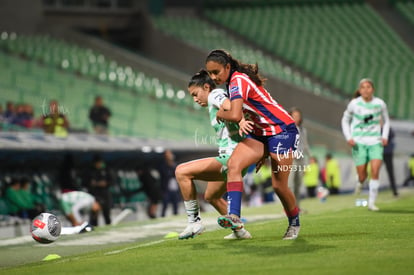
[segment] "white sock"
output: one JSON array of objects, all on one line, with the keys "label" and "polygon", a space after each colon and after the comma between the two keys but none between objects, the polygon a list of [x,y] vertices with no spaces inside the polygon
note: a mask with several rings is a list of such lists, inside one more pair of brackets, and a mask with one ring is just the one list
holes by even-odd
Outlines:
[{"label": "white sock", "polygon": [[357,181],[359,185],[360,183],[360,186],[362,186],[369,180],[367,179],[363,180],[365,181],[359,181],[358,176],[357,177]]},{"label": "white sock", "polygon": [[78,234],[80,230],[79,231],[80,226],[75,226],[73,227],[62,227],[61,230],[61,235],[67,235]]},{"label": "white sock", "polygon": [[81,225],[69,227],[62,227],[61,230],[61,235],[66,235],[79,234],[81,230],[85,228],[88,223],[89,222],[85,222],[81,224]]},{"label": "white sock", "polygon": [[371,179],[369,183],[369,196],[368,205],[370,206],[375,205],[375,202],[378,194],[379,184],[380,186],[379,180],[375,180]]},{"label": "white sock", "polygon": [[[238,230],[237,231],[237,232],[244,233],[246,230],[244,227]],[[236,231],[236,230],[235,229],[235,231]]]},{"label": "white sock", "polygon": [[193,223],[201,220],[199,209],[198,201],[196,200],[187,200],[189,201],[184,201],[185,210],[187,214],[188,220],[189,223]]}]

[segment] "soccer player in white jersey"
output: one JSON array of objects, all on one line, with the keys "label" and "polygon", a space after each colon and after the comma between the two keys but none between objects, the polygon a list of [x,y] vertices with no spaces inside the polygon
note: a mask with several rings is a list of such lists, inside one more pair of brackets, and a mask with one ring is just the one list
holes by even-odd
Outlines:
[{"label": "soccer player in white jersey", "polygon": [[358,177],[358,181],[355,192],[359,193],[364,183],[367,179],[367,168],[369,163],[371,168],[371,178],[369,182],[369,190],[368,209],[372,211],[378,211],[379,209],[375,204],[378,193],[379,185],[379,173],[383,157],[383,146],[387,145],[390,125],[389,124],[389,118],[386,103],[380,98],[373,96],[374,92],[374,85],[372,80],[365,78],[360,81],[358,90],[359,96],[350,101],[342,117],[342,131],[348,143],[352,148],[352,155],[356,166]]},{"label": "soccer player in white jersey", "polygon": [[[226,178],[226,169],[227,161],[238,143],[244,138],[239,135],[239,129],[237,124],[233,123],[217,121],[216,114],[222,104],[230,109],[230,103],[226,91],[222,89],[216,89],[216,85],[210,78],[205,70],[202,70],[192,77],[188,85],[188,90],[194,101],[202,107],[208,107],[211,124],[216,133],[216,142],[219,148],[219,156],[199,159],[180,164],[176,169],[176,177],[181,191],[188,220],[188,225],[183,232],[179,234],[179,239],[185,239],[192,238],[202,233],[205,228],[202,224],[199,205],[197,199],[197,191],[195,186],[193,180],[202,180],[208,182],[204,197],[219,213],[223,215],[227,213],[227,202],[222,198],[226,190],[226,186],[224,182]],[[251,238],[251,234],[243,228],[234,231],[229,235],[224,239],[247,239]]]},{"label": "soccer player in white jersey", "polygon": [[100,206],[93,196],[91,194],[81,191],[73,191],[67,192],[62,194],[59,200],[61,208],[65,216],[72,224],[72,226],[78,226],[83,224],[83,220],[82,218],[81,211],[84,211],[92,215],[96,215],[100,210]]}]

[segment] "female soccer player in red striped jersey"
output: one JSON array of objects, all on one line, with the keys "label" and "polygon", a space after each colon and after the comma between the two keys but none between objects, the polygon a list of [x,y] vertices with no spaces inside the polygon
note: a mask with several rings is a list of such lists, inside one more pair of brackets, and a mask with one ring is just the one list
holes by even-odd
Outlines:
[{"label": "female soccer player in red striped jersey", "polygon": [[264,80],[258,73],[258,66],[241,63],[224,50],[213,50],[206,59],[206,69],[214,82],[218,85],[226,84],[230,95],[231,105],[230,110],[220,109],[217,114],[219,118],[230,121],[239,122],[242,131],[247,134],[247,138],[240,142],[233,152],[228,162],[228,179],[227,183],[228,201],[228,214],[218,218],[218,222],[222,227],[235,229],[244,227],[240,217],[243,186],[242,170],[261,159],[265,151],[269,152],[273,169],[272,178],[272,186],[282,203],[288,218],[289,225],[283,239],[296,239],[300,231],[299,212],[294,195],[288,186],[288,179],[299,137],[298,131],[292,118],[284,108],[273,99],[263,86]]}]

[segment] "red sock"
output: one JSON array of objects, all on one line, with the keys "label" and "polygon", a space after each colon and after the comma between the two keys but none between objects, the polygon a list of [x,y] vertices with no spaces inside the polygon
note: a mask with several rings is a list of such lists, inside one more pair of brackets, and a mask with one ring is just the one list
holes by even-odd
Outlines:
[{"label": "red sock", "polygon": [[299,213],[299,208],[297,207],[296,206],[293,210],[289,211],[287,211],[285,210],[286,215],[289,217],[293,217],[298,215]]},{"label": "red sock", "polygon": [[300,226],[299,215],[299,208],[297,207],[296,206],[293,210],[289,211],[285,211],[288,218],[289,224],[289,225],[296,226]]}]

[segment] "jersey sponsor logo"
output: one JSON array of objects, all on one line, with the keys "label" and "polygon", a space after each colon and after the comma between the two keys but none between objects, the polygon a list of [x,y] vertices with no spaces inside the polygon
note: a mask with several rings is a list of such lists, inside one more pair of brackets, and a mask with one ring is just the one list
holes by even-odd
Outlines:
[{"label": "jersey sponsor logo", "polygon": [[239,95],[239,88],[238,86],[234,86],[230,88],[230,97],[233,97]]},{"label": "jersey sponsor logo", "polygon": [[369,123],[372,119],[373,121],[373,117],[374,118],[372,114],[368,115],[364,117],[364,122],[367,123]]},{"label": "jersey sponsor logo", "polygon": [[299,146],[300,139],[300,135],[298,134],[296,134],[294,145],[294,149],[297,149]]},{"label": "jersey sponsor logo", "polygon": [[214,99],[218,101],[219,102],[221,102],[225,97],[226,99],[225,95],[220,94],[216,94],[218,95],[215,95]]},{"label": "jersey sponsor logo", "polygon": [[38,228],[42,229],[44,228],[46,224],[40,220],[39,219],[35,219],[37,220],[34,220],[33,225]]},{"label": "jersey sponsor logo", "polygon": [[287,134],[279,134],[273,138],[277,139],[281,139],[284,140],[289,138],[290,136]]}]

